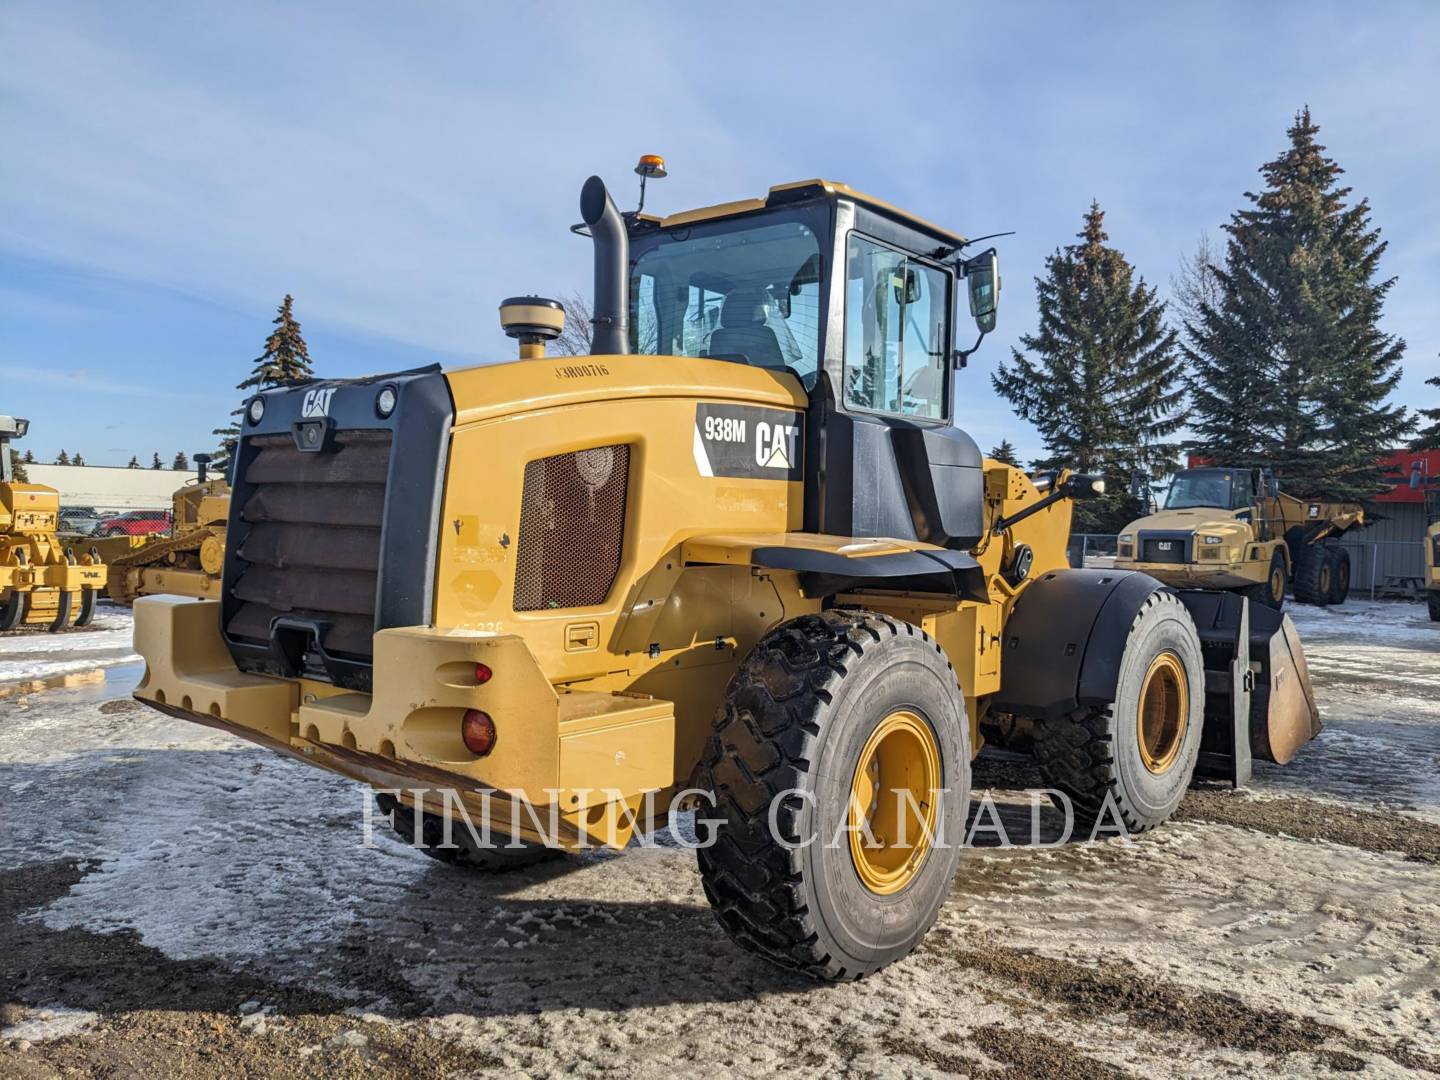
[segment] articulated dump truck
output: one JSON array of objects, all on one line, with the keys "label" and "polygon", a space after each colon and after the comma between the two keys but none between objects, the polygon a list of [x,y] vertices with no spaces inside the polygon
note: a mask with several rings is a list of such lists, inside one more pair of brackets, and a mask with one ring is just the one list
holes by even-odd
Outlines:
[{"label": "articulated dump truck", "polygon": [[1254,602],[1278,610],[1283,606],[1288,585],[1299,602],[1320,605],[1343,604],[1349,594],[1352,573],[1349,553],[1333,541],[1366,523],[1361,504],[1298,498],[1281,491],[1269,472],[1219,466],[1184,469],[1174,476],[1161,511],[1130,523],[1117,538],[1116,568],[1142,571],[1173,587],[1239,592]]},{"label": "articulated dump truck", "polygon": [[0,414],[0,631],[41,628],[56,633],[72,625],[84,628],[93,620],[97,597],[106,584],[107,571],[94,547],[76,552],[75,546],[59,539],[60,494],[52,487],[15,481],[8,443],[26,435],[29,421]]},{"label": "articulated dump truck", "polygon": [[[1164,822],[1198,773],[1244,782],[1253,757],[1284,763],[1320,728],[1299,643],[1287,619],[1231,594],[1173,591],[1145,573],[1068,569],[1065,552],[1074,500],[1095,495],[1103,482],[1066,471],[1034,476],[981,456],[973,439],[951,423],[952,381],[964,378],[957,297],[984,333],[993,327],[1000,283],[995,250],[972,253],[965,238],[833,181],[777,185],[764,196],[663,217],[619,212],[599,177],[581,193],[582,232],[592,238],[595,278],[593,355],[546,358],[563,318],[555,301],[524,296],[502,304],[502,324],[520,343],[520,360],[466,370],[429,369],[265,391],[247,401],[235,463],[222,586],[217,599],[142,597],[135,604],[137,646],[148,666],[136,698],[178,718],[213,726],[372,786],[393,825],[436,858],[492,871],[600,843],[620,846],[676,808],[695,808],[703,888],[725,930],[742,948],[821,979],[855,979],[909,953],[928,930],[949,892],[964,840],[972,761],[984,743],[1028,750],[1083,823],[1112,817],[1132,831]],[[442,844],[444,814],[459,806],[478,824],[455,823],[452,843]]]}]

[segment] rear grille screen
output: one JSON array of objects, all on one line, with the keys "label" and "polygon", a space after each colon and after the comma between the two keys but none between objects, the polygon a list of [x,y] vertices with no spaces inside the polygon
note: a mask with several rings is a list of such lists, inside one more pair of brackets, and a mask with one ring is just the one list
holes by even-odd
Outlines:
[{"label": "rear grille screen", "polygon": [[514,592],[514,611],[529,611],[596,605],[605,602],[618,573],[622,552],[631,447],[623,444],[593,448],[531,461],[525,467]]},{"label": "rear grille screen", "polygon": [[1167,538],[1153,539],[1143,538],[1141,542],[1142,557],[1140,561],[1155,563],[1186,563],[1188,543],[1184,538]]},{"label": "rear grille screen", "polygon": [[329,625],[320,642],[328,654],[371,660],[378,565],[391,438],[389,431],[336,432],[333,452],[299,453],[290,434],[257,436],[250,442],[259,451],[246,467],[242,482],[241,520],[250,526],[236,553],[239,569],[230,593],[239,603],[225,629],[231,637],[264,646],[269,643],[271,619],[280,615],[294,615]]}]

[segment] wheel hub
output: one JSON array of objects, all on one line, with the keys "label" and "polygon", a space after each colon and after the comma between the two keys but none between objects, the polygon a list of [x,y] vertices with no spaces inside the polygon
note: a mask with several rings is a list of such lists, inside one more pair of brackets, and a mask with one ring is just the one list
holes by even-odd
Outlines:
[{"label": "wheel hub", "polygon": [[854,773],[848,819],[852,861],[862,883],[873,893],[887,895],[901,891],[914,879],[930,850],[938,816],[941,769],[938,742],[929,724],[914,712],[899,710],[886,717],[872,733],[861,752]]},{"label": "wheel hub", "polygon": [[1146,769],[1157,776],[1163,774],[1174,764],[1184,740],[1189,714],[1188,685],[1183,665],[1176,654],[1167,650],[1153,659],[1146,673],[1140,693],[1137,719],[1140,754]]}]

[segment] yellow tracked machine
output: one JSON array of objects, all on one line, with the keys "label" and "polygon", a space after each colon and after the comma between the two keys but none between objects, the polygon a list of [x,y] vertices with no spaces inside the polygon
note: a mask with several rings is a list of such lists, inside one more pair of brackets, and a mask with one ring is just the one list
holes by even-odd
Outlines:
[{"label": "yellow tracked machine", "polygon": [[[1288,619],[1228,594],[1173,591],[1144,573],[1068,569],[1065,554],[1073,500],[1095,494],[1099,480],[1066,472],[1034,476],[984,457],[949,417],[964,359],[956,308],[967,303],[982,335],[994,326],[999,280],[996,252],[839,183],[816,180],[776,186],[763,196],[663,217],[621,212],[595,176],[581,191],[582,232],[592,238],[595,276],[593,355],[547,359],[543,346],[562,326],[558,303],[528,296],[502,304],[502,324],[521,344],[521,360],[464,370],[428,369],[264,391],[247,401],[236,455],[222,590],[214,601],[144,596],[135,602],[137,646],[148,666],[136,698],[172,715],[216,727],[373,786],[390,821],[434,858],[492,870],[599,843],[621,846],[676,808],[695,808],[703,889],[733,941],[777,963],[826,979],[858,978],[913,950],[947,898],[965,833],[971,760],[986,740],[1033,751],[1046,780],[1081,819],[1146,830],[1171,814],[1197,770],[1243,781],[1252,755],[1284,762],[1319,729],[1302,654]],[[641,176],[664,175],[660,159],[641,159]]]},{"label": "yellow tracked machine", "polygon": [[229,487],[223,477],[209,477],[210,455],[197,453],[192,459],[198,468],[196,480],[177,489],[173,496],[173,527],[169,536],[121,537],[95,542],[110,568],[108,595],[114,601],[131,605],[139,595],[168,594],[201,598],[218,598],[224,561],[226,526],[229,510]]},{"label": "yellow tracked machine", "polygon": [[1118,537],[1115,567],[1144,572],[1173,587],[1236,591],[1257,603],[1277,610],[1282,607],[1288,584],[1298,602],[1320,605],[1343,604],[1350,591],[1351,565],[1348,551],[1330,542],[1365,524],[1364,508],[1358,504],[1299,499],[1281,491],[1268,471],[1223,467],[1182,469],[1173,479],[1162,510],[1129,524]]},{"label": "yellow tracked machine", "polygon": [[52,487],[18,482],[14,479],[8,443],[26,435],[29,421],[0,414],[0,632],[29,627],[60,631],[73,624],[84,627],[92,621],[97,597],[106,584],[107,570],[93,549],[77,555],[73,547],[62,543],[57,536],[60,508],[59,493]]}]

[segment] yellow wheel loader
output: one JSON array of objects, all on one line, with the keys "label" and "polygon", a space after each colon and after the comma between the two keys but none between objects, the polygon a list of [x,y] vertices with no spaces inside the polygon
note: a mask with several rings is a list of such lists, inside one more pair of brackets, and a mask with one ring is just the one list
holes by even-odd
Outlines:
[{"label": "yellow wheel loader", "polygon": [[176,490],[173,496],[173,527],[169,536],[121,537],[94,542],[110,568],[108,596],[117,603],[132,604],[139,595],[167,594],[205,598],[218,598],[224,561],[226,527],[229,511],[229,486],[223,477],[209,477],[210,455],[197,453],[192,459],[197,467],[197,479]]},{"label": "yellow wheel loader", "polygon": [[982,456],[972,438],[951,423],[963,298],[983,334],[993,327],[1000,280],[994,249],[969,255],[965,238],[838,183],[816,180],[775,186],[765,196],[667,216],[619,212],[601,179],[592,176],[582,190],[580,231],[592,238],[595,278],[593,355],[546,358],[563,318],[555,301],[523,296],[502,304],[502,324],[520,342],[521,360],[464,370],[429,369],[265,391],[246,401],[237,452],[221,594],[215,601],[143,596],[135,602],[137,647],[147,662],[138,700],[372,785],[395,827],[433,857],[495,870],[599,843],[620,846],[676,809],[695,809],[702,885],[724,928],[741,947],[821,979],[858,978],[912,951],[948,896],[965,834],[971,762],[986,740],[1032,749],[1047,780],[1082,819],[1144,830],[1165,820],[1198,770],[1244,781],[1252,755],[1283,762],[1319,730],[1302,652],[1288,619],[1221,593],[1178,593],[1140,572],[1069,570],[1064,557],[1073,500],[1096,494],[1101,481],[1063,471],[1034,477]]},{"label": "yellow wheel loader", "polygon": [[1270,609],[1281,609],[1289,585],[1298,602],[1322,605],[1341,604],[1348,597],[1351,579],[1350,556],[1343,548],[1327,543],[1364,524],[1364,508],[1357,504],[1298,499],[1281,491],[1268,471],[1237,468],[1206,467],[1181,470],[1173,478],[1164,505],[1158,512],[1130,523],[1118,537],[1115,567],[1145,573],[1178,589],[1233,590]]},{"label": "yellow wheel loader", "polygon": [[93,548],[77,555],[73,546],[64,544],[57,538],[60,510],[59,494],[54,488],[15,481],[9,451],[9,442],[26,436],[29,421],[0,414],[0,632],[26,628],[44,628],[56,633],[72,625],[84,627],[92,621],[99,592],[105,587],[108,571]]}]

